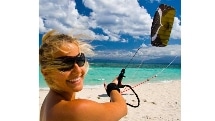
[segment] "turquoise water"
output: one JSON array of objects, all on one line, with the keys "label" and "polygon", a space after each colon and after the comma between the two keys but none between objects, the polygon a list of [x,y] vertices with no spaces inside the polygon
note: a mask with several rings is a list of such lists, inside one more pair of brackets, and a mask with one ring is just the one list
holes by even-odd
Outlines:
[{"label": "turquoise water", "polygon": [[[164,82],[177,80],[181,80],[181,64],[171,64],[167,69],[167,64],[142,64],[140,67],[140,64],[131,64],[126,68],[125,75],[126,77],[123,79],[122,84],[137,84],[142,82],[148,79],[149,78],[150,79],[149,83],[158,82]],[[121,69],[125,67],[126,65],[127,64],[113,63],[90,63],[90,67],[87,75],[86,76],[84,84],[86,86],[95,87],[93,86],[103,85],[104,82],[108,83],[112,81],[116,76],[118,76],[121,71]],[[47,88],[47,86],[41,73],[39,71],[39,87],[42,88]],[[157,75],[157,77],[155,78],[150,78],[154,76]]]}]

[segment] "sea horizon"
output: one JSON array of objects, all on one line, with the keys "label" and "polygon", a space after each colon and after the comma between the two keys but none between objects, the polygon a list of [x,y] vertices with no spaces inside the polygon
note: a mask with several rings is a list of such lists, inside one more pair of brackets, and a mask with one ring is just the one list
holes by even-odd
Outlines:
[{"label": "sea horizon", "polygon": [[[126,62],[111,61],[107,62],[101,61],[97,61],[93,60],[95,61],[89,61],[90,66],[84,82],[84,88],[98,88],[102,87],[104,83],[110,83],[114,78],[118,76],[122,69],[126,67],[125,74],[126,77],[123,78],[122,83],[122,84],[126,84],[135,85],[144,82],[148,79],[147,83],[164,83],[174,81],[180,81],[181,79],[181,63],[139,63],[133,62],[129,64]],[[39,72],[39,88],[42,89],[48,89],[48,87],[40,71]]]}]

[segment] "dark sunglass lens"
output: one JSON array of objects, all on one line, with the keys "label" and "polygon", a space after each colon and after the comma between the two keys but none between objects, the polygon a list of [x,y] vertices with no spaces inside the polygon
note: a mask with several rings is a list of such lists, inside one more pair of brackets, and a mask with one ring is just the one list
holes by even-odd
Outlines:
[{"label": "dark sunglass lens", "polygon": [[57,58],[60,59],[56,61],[60,61],[63,63],[61,63],[63,67],[57,69],[60,71],[65,71],[63,72],[68,71],[69,71],[74,68],[74,63],[78,63],[76,64],[80,67],[84,66],[85,62],[85,57],[83,53],[81,53],[81,54],[75,57],[71,57],[67,56]]},{"label": "dark sunglass lens", "polygon": [[76,62],[80,68],[81,67],[84,66],[85,62],[85,57],[83,53],[81,53],[81,54],[78,58],[77,56]]},{"label": "dark sunglass lens", "polygon": [[64,71],[62,72],[69,71],[74,67],[74,66],[75,65],[71,65],[67,67],[58,68],[59,71]]},{"label": "dark sunglass lens", "polygon": [[76,62],[80,68],[81,67],[84,66],[85,62],[85,60],[77,60]]}]

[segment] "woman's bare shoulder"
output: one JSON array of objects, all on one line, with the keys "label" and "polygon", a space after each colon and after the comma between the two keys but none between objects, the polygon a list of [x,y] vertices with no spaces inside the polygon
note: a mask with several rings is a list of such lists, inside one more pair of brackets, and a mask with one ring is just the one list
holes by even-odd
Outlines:
[{"label": "woman's bare shoulder", "polygon": [[[109,102],[103,103],[99,103],[91,100],[83,99],[74,99],[76,100],[68,101],[63,100],[53,103],[52,101],[51,103],[47,102],[45,103],[47,104],[50,106],[46,108],[46,111],[43,111],[43,116],[48,117],[49,119],[44,121],[57,121],[61,120],[70,121],[92,121],[109,121],[118,119],[118,117],[117,115],[116,117],[114,112],[117,112],[117,110],[113,103],[107,103]],[[53,104],[51,105],[48,104]]]},{"label": "woman's bare shoulder", "polygon": [[74,99],[76,100],[68,101],[62,101],[55,105],[52,109],[53,115],[50,117],[56,116],[56,118],[54,119],[61,117],[60,119],[68,120],[81,121],[88,121],[97,119],[100,120],[105,117],[102,116],[105,111],[106,113],[105,103],[98,103],[94,101],[85,99]]}]

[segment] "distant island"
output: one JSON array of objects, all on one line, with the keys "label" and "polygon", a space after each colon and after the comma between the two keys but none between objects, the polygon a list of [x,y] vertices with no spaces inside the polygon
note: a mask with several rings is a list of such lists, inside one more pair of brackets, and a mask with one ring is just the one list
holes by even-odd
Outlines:
[{"label": "distant island", "polygon": [[[119,58],[121,59],[117,58],[119,59],[111,58],[97,58],[91,57],[93,58],[88,58],[88,61],[92,63],[99,63],[97,62],[106,63],[125,63],[125,64],[129,62],[130,60],[131,59],[127,59]],[[154,59],[147,60],[143,61],[144,62],[142,63],[155,64],[153,63],[160,64],[158,63],[163,64],[168,64],[173,61],[173,59],[176,57],[171,56],[167,56],[165,57]],[[181,64],[181,56],[180,56],[176,58],[173,63],[174,64]],[[132,60],[132,63],[140,64],[142,61],[143,60]]]}]

